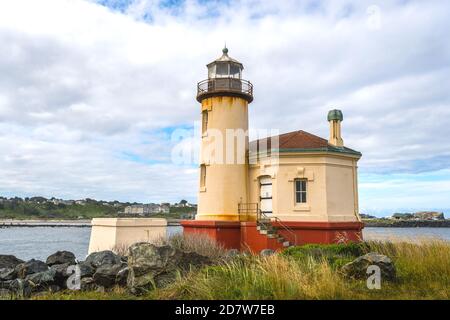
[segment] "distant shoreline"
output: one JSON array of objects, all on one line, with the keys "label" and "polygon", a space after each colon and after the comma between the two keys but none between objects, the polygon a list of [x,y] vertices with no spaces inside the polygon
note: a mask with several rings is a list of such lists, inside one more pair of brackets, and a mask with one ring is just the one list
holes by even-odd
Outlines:
[{"label": "distant shoreline", "polygon": [[[432,228],[450,228],[450,219],[444,220],[402,220],[380,219],[363,219],[365,227],[374,227],[397,228],[419,228],[423,227]],[[86,219],[80,220],[70,220],[66,219],[50,220],[24,220],[7,219],[3,220],[0,220],[0,228],[15,227],[68,227],[91,228],[91,220]],[[180,226],[181,219],[168,219],[168,226]]]},{"label": "distant shoreline", "polygon": [[[15,227],[69,227],[90,228],[91,226],[91,220],[60,220],[62,219],[56,220],[19,220],[10,219],[6,220],[0,220],[0,228]],[[180,226],[180,220],[176,219],[168,219],[168,226]]]},{"label": "distant shoreline", "polygon": [[450,228],[450,219],[444,220],[404,220],[382,219],[364,219],[362,220],[366,227],[374,227],[397,228],[422,228],[426,227],[427,228]]}]

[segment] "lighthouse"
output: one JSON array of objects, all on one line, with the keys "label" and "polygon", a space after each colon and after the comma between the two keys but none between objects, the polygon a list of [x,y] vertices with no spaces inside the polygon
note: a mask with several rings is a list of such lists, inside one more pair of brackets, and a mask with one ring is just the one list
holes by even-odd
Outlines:
[{"label": "lighthouse", "polygon": [[222,221],[239,221],[238,203],[248,203],[248,108],[253,99],[253,86],[249,81],[242,79],[243,64],[227,55],[229,50],[225,47],[222,51],[222,56],[207,65],[208,71],[208,79],[200,82],[197,89],[197,101],[202,105],[200,110],[202,129],[201,140],[200,173],[197,220]]},{"label": "lighthouse", "polygon": [[201,234],[209,236],[228,249],[250,250],[256,253],[265,248],[277,250],[294,245],[310,243],[337,243],[362,240],[363,225],[359,216],[357,177],[357,163],[362,154],[345,146],[342,136],[343,111],[333,108],[327,115],[330,126],[330,137],[325,139],[302,130],[290,132],[249,142],[248,135],[249,124],[248,113],[249,104],[253,101],[253,85],[243,78],[244,64],[229,56],[228,49],[224,48],[220,57],[207,65],[207,79],[198,82],[196,99],[200,103],[199,114],[201,121],[201,150],[199,165],[198,196],[198,209],[195,220],[185,220],[181,222],[185,234]]}]

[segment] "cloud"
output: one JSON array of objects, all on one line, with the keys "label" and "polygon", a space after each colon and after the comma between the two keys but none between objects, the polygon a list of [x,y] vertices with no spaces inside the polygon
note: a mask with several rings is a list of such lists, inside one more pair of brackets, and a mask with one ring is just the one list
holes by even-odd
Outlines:
[{"label": "cloud", "polygon": [[[301,129],[326,137],[328,133],[326,115],[330,108],[338,107],[344,111],[343,131],[345,144],[364,153],[359,168],[363,174],[377,174],[391,182],[393,175],[402,173],[425,174],[450,168],[449,105],[450,94],[444,84],[449,82],[450,45],[447,39],[449,3],[439,1],[393,1],[380,3],[374,7],[371,1],[186,1],[54,0],[30,1],[19,0],[0,3],[0,133],[0,171],[7,178],[0,188],[0,193],[39,194],[73,197],[91,196],[146,201],[173,201],[183,197],[195,201],[197,176],[190,171],[196,166],[179,166],[170,161],[172,147],[171,132],[177,128],[192,128],[199,117],[199,107],[194,98],[196,82],[206,77],[206,64],[218,56],[225,40],[232,56],[245,63],[244,77],[255,85],[255,100],[250,106],[250,126],[256,128],[278,129],[282,132]],[[367,188],[362,189],[362,204],[367,200]]]}]

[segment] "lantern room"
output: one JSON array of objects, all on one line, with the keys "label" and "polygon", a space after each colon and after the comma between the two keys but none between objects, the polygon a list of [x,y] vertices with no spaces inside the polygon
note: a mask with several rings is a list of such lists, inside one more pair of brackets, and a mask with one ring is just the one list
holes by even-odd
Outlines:
[{"label": "lantern room", "polygon": [[207,65],[208,71],[208,79],[219,78],[228,78],[241,79],[243,67],[242,63],[236,60],[229,57],[228,54],[228,49],[225,47],[222,51],[223,55],[219,58],[212,62]]},{"label": "lantern room", "polygon": [[213,96],[219,96],[223,95],[230,96],[235,96],[243,98],[249,102],[253,101],[253,87],[250,82],[242,79],[243,64],[232,58],[228,54],[228,49],[225,47],[222,51],[222,56],[207,65],[208,71],[208,79],[202,81],[198,83],[197,99],[200,103],[204,99]]}]

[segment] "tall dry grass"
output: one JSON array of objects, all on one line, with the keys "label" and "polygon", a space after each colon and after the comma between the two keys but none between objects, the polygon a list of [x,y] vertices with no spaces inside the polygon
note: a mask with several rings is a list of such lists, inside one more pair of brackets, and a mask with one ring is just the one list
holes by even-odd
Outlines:
[{"label": "tall dry grass", "polygon": [[326,258],[320,259],[313,256],[304,256],[300,259],[282,255],[276,255],[268,257],[250,256],[243,256],[221,265],[207,268],[199,272],[194,272],[183,278],[179,278],[177,282],[167,288],[153,292],[151,297],[161,299],[279,299],[450,299],[450,243],[442,241],[426,241],[419,244],[414,244],[403,242],[368,242],[366,247],[368,251],[381,253],[391,257],[397,267],[398,281],[391,283],[382,281],[382,290],[372,290],[368,289],[364,280],[357,281],[344,278],[330,263]]},{"label": "tall dry grass", "polygon": [[169,245],[180,250],[185,251],[195,252],[201,255],[208,257],[214,261],[219,261],[223,259],[226,255],[227,251],[224,247],[220,245],[214,240],[206,235],[199,234],[189,235],[180,234],[176,234],[171,236],[157,239],[153,244],[160,245]]},{"label": "tall dry grass", "polygon": [[277,255],[268,257],[246,256],[232,260],[226,264],[207,268],[200,272],[190,274],[185,278],[181,278],[174,284],[166,289],[157,291],[153,294],[161,299],[236,299],[240,300],[255,299],[321,299],[344,298],[349,289],[346,283],[341,280],[339,275],[333,271],[326,261],[318,262],[312,259],[306,263],[301,264],[293,259]]}]

